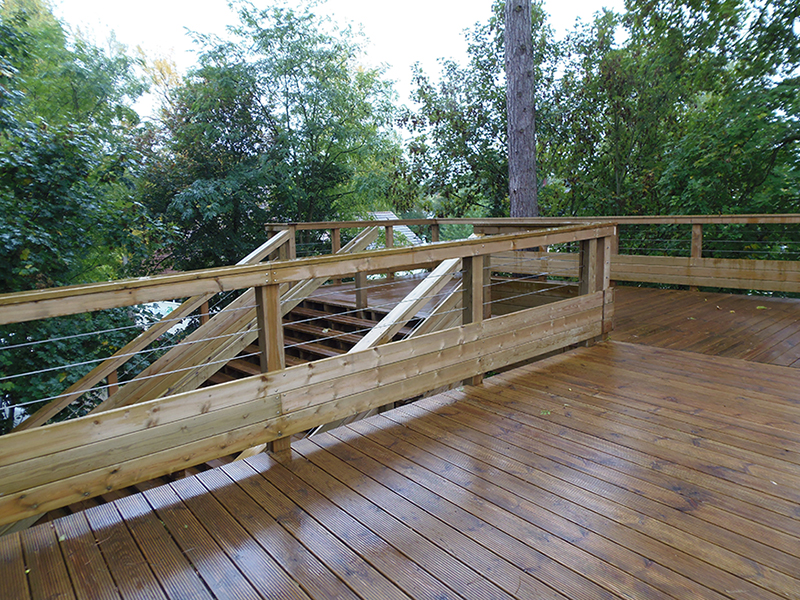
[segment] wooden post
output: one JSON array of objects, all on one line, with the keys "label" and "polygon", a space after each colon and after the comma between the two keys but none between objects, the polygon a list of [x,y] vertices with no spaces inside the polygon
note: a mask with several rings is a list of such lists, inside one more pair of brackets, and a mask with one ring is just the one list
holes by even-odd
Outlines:
[{"label": "wooden post", "polygon": [[[387,225],[385,228],[385,248],[394,248],[394,235],[393,226]],[[387,280],[393,280],[395,276],[394,272],[389,271],[391,272],[387,272]]]},{"label": "wooden post", "polygon": [[[341,248],[341,228],[332,228],[331,231],[331,238],[332,254],[335,254],[339,252]],[[338,285],[342,283],[342,279],[338,278],[333,280],[333,285]]]},{"label": "wooden post", "polygon": [[207,301],[201,305],[200,310],[200,325],[204,325],[211,319],[209,314],[210,310],[209,302]]},{"label": "wooden post", "polygon": [[[542,254],[546,254],[548,251],[548,246],[540,246],[538,249],[539,256],[541,259],[542,255]],[[538,281],[547,281],[547,274],[545,273],[541,275],[540,275],[535,279]]]},{"label": "wooden post", "polygon": [[368,304],[367,291],[367,277],[366,272],[357,272],[355,275],[355,296],[356,308],[362,311],[366,309]]},{"label": "wooden post", "polygon": [[579,263],[580,267],[579,274],[579,295],[585,295],[598,291],[597,278],[597,267],[598,241],[595,237],[594,239],[584,240],[580,242],[580,246]]},{"label": "wooden post", "polygon": [[492,296],[491,287],[492,283],[491,276],[492,271],[491,266],[491,255],[483,255],[483,274],[482,295],[483,315],[483,319],[488,319],[492,317],[492,308],[491,301]]},{"label": "wooden post", "polygon": [[614,306],[613,301],[614,290],[611,289],[612,283],[610,278],[611,272],[611,263],[615,248],[615,242],[618,242],[618,235],[601,238],[598,243],[598,263],[597,284],[599,288],[604,291],[603,316],[603,321],[602,334],[596,341],[601,341],[607,338],[610,333],[613,329]]},{"label": "wooden post", "polygon": [[613,241],[616,237],[611,236],[600,238],[597,243],[596,283],[595,286],[597,291],[609,289],[611,283],[610,279],[611,269],[611,258],[613,250]]},{"label": "wooden post", "polygon": [[611,255],[619,255],[619,225],[617,228],[617,235],[611,237]]},{"label": "wooden post", "polygon": [[702,224],[693,224],[692,229],[691,256],[693,258],[702,258],[703,234],[703,228]]},{"label": "wooden post", "polygon": [[[280,285],[267,285],[255,288],[256,302],[256,310],[258,322],[258,333],[261,371],[265,373],[285,368],[284,339],[280,300]],[[290,448],[291,440],[289,436],[272,441],[271,446],[272,453],[282,452]]]},{"label": "wooden post", "polygon": [[108,389],[108,395],[110,396],[119,390],[118,384],[118,373],[116,369],[108,373],[107,379]]},{"label": "wooden post", "polygon": [[286,243],[279,248],[279,260],[293,260],[297,258],[296,233],[296,226],[290,226],[289,228],[290,236]]},{"label": "wooden post", "polygon": [[[692,227],[691,254],[691,258],[702,258],[703,234],[703,228],[702,224],[693,224]],[[690,291],[698,291],[698,286],[689,286]]]},{"label": "wooden post", "polygon": [[279,289],[280,285],[267,285],[256,287],[256,309],[259,331],[260,365],[263,373],[283,369],[285,365],[283,334]]},{"label": "wooden post", "polygon": [[[619,224],[617,227],[617,235],[610,237],[609,258],[609,269],[610,267],[610,262],[613,261],[613,256],[619,255]],[[609,279],[609,286],[613,287],[616,283],[614,281]]]},{"label": "wooden post", "polygon": [[[484,278],[483,274],[484,256],[467,257],[463,259],[463,273],[462,277],[463,295],[463,324],[482,322],[484,314],[483,303]],[[483,374],[478,374],[464,381],[464,385],[480,385],[483,380]]]},{"label": "wooden post", "polygon": [[[583,295],[608,290],[610,285],[610,265],[612,246],[612,237],[605,237],[598,240],[597,238],[581,241],[579,262],[580,268],[579,294]],[[603,335],[586,341],[587,346],[603,339]],[[611,318],[613,314],[613,307],[609,307],[609,325],[608,330],[610,331]],[[604,305],[604,323],[603,334],[607,333],[605,323],[605,303]]]},{"label": "wooden post", "polygon": [[434,243],[440,241],[440,227],[438,223],[432,223],[431,226],[431,242]]},{"label": "wooden post", "polygon": [[[272,261],[277,260],[281,258],[281,248],[277,249],[265,257],[264,258],[268,261]],[[268,240],[274,237],[280,233],[280,231],[275,230],[271,230],[267,232]]]}]

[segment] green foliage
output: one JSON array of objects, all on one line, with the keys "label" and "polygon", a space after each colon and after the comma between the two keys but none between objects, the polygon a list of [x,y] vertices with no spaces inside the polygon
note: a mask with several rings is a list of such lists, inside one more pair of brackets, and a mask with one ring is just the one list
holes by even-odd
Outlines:
[{"label": "green foliage", "polygon": [[232,29],[233,43],[199,37],[204,46],[199,65],[173,94],[164,112],[165,131],[154,134],[145,146],[147,161],[141,184],[141,202],[176,230],[169,248],[175,265],[183,269],[233,263],[263,239],[263,224],[270,221],[317,221],[352,217],[386,201],[402,171],[401,146],[389,127],[393,113],[393,93],[379,71],[359,66],[360,47],[349,30],[339,31],[312,14],[307,8],[298,11],[282,8],[259,10],[239,4],[240,25]]},{"label": "green foliage", "polygon": [[798,191],[800,187],[800,160],[796,148],[800,133],[793,122],[785,120],[784,115],[798,115],[796,103],[800,93],[797,79],[784,81],[770,89],[754,88],[736,91],[726,96],[710,93],[686,118],[686,134],[668,147],[667,166],[657,187],[676,212],[693,214],[795,212],[798,208]]},{"label": "green foliage", "polygon": [[[117,44],[105,51],[84,40],[71,40],[45,4],[35,0],[7,0],[0,11],[0,293],[108,279],[122,274],[125,260],[144,249],[138,242],[142,213],[132,201],[129,189],[131,154],[127,138],[137,118],[129,103],[142,89],[132,70],[134,64]],[[134,326],[132,311],[120,310],[0,327],[0,406],[17,405],[57,394],[92,367],[50,371],[19,379],[11,376],[47,368],[54,363],[109,355],[122,341],[119,333],[110,332],[85,338],[69,337],[79,333]],[[26,345],[51,338],[59,338],[54,343]],[[12,411],[2,411],[8,427]]]},{"label": "green foliage", "polygon": [[[712,2],[629,0],[623,15],[603,10],[587,23],[580,22],[561,43],[553,42],[541,6],[534,5],[534,45],[540,67],[537,73],[537,156],[542,214],[548,215],[637,214],[797,211],[800,194],[798,183],[798,75],[800,71],[800,6],[787,0],[728,0]],[[419,206],[430,209],[435,198],[446,215],[461,216],[469,206],[483,206],[490,215],[507,214],[505,114],[502,53],[502,11],[468,34],[470,61],[465,67],[445,60],[440,84],[415,71],[417,109],[406,114],[403,122],[415,135],[408,147],[415,175],[424,181],[428,199]]]}]

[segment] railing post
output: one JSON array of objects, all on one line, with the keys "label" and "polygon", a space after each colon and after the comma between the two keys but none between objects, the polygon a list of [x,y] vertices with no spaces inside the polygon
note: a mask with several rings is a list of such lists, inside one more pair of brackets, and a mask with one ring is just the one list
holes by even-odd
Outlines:
[{"label": "railing post", "polygon": [[585,295],[598,291],[597,276],[598,240],[596,238],[580,241],[579,266],[579,295]]},{"label": "railing post", "polygon": [[[693,224],[692,227],[691,254],[691,258],[696,259],[702,258],[703,234],[703,228],[702,224]],[[698,286],[689,286],[690,291],[698,291]]]},{"label": "railing post", "polygon": [[482,293],[483,319],[489,319],[492,315],[492,295],[491,288],[492,284],[491,275],[492,271],[491,266],[491,255],[483,255],[483,278]]},{"label": "railing post", "polygon": [[434,223],[432,224],[431,225],[431,243],[438,242],[440,238],[440,227],[438,223]]},{"label": "railing post", "polygon": [[[272,284],[255,288],[256,302],[256,311],[258,323],[259,354],[261,371],[265,373],[285,368],[284,339],[280,300],[280,285]],[[271,450],[276,453],[290,449],[291,440],[288,436],[274,440],[271,444]]]},{"label": "railing post", "polygon": [[297,258],[296,235],[296,226],[289,226],[290,237],[286,244],[282,245],[279,249],[279,260],[293,260]]},{"label": "railing post", "polygon": [[[331,228],[331,244],[332,254],[335,254],[339,252],[341,248],[341,228]],[[338,285],[342,283],[342,281],[339,277],[333,280],[333,285]]]},{"label": "railing post", "polygon": [[107,379],[108,388],[107,389],[109,397],[116,392],[117,392],[119,388],[118,383],[118,373],[116,369],[114,369],[108,374]]},{"label": "railing post", "polygon": [[[617,229],[617,234],[610,238],[609,261],[609,269],[612,260],[613,262],[613,256],[619,255],[619,230],[620,226],[618,224]],[[609,286],[614,286],[615,282],[609,279]]]},{"label": "railing post", "polygon": [[610,279],[611,271],[611,258],[613,250],[613,240],[616,239],[613,235],[598,239],[596,275],[597,279],[596,290],[605,290],[609,288],[611,283]]},{"label": "railing post", "polygon": [[[548,250],[548,245],[538,247],[538,255],[541,259],[543,254],[547,254]],[[540,281],[547,281],[547,273],[543,273],[535,278],[535,280]]]},{"label": "railing post", "polygon": [[609,304],[613,298],[609,295],[613,236],[599,238],[595,238],[581,241],[579,259],[580,271],[579,294],[584,295],[602,291],[606,292],[603,299],[603,320],[602,335],[586,342],[588,346],[601,339],[612,330],[613,304]]},{"label": "railing post", "polygon": [[[463,325],[482,322],[484,316],[484,268],[484,255],[465,257],[462,262],[463,310]],[[483,380],[483,373],[474,376],[464,381],[465,385],[480,385]]]},{"label": "railing post", "polygon": [[[394,229],[392,225],[386,225],[385,228],[385,248],[394,248]],[[395,276],[395,272],[389,271],[391,272],[387,272],[387,280],[393,280]]]},{"label": "railing post", "polygon": [[210,314],[209,316],[210,309],[209,302],[205,301],[200,308],[200,324],[203,325],[207,323],[210,319]]},{"label": "railing post", "polygon": [[361,311],[366,310],[368,304],[367,291],[367,276],[366,272],[357,272],[355,275],[355,297],[356,309]]}]

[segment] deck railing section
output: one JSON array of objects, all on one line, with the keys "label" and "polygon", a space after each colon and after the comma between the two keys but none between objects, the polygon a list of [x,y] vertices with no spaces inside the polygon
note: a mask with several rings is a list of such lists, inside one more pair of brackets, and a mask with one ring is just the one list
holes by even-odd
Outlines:
[{"label": "deck railing section", "polygon": [[[370,252],[242,265],[149,278],[35,291],[0,296],[0,324],[253,288],[255,296],[262,374],[101,412],[77,419],[12,433],[0,438],[0,524],[13,522],[104,493],[302,432],[326,423],[460,381],[476,381],[487,372],[598,337],[610,330],[613,311],[613,290],[609,289],[610,255],[616,231],[614,224],[583,224],[412,247],[391,248]],[[460,283],[462,325],[285,369],[281,300],[282,287],[309,280],[351,278],[361,274],[398,272],[458,259],[462,264]],[[580,295],[495,316],[486,316],[486,264],[492,255],[540,248],[556,244],[577,244],[580,249],[576,276]]]},{"label": "deck railing section", "polygon": [[[592,222],[616,222],[619,228],[618,246],[613,249],[611,268],[613,280],[620,281],[748,290],[800,293],[800,214],[772,215],[613,217],[589,217]],[[517,221],[502,219],[475,223],[476,232],[491,233],[515,231],[536,225],[560,223],[564,220],[546,218]],[[568,268],[568,260],[576,264],[576,257],[551,257]],[[584,222],[577,218],[568,222]]]},{"label": "deck railing section", "polygon": [[[14,430],[19,431],[42,425],[88,393],[104,391],[107,398],[118,391],[120,382],[119,373],[127,368],[132,359],[158,349],[154,344],[165,334],[172,329],[187,326],[189,317],[193,315],[197,316],[199,325],[207,323],[211,317],[212,303],[219,294],[209,293],[190,297],[159,320],[151,324],[143,332],[103,361],[96,365],[92,370],[21,422]],[[239,265],[257,264],[269,258],[294,258],[294,232],[287,230],[280,232],[275,232],[268,241],[260,246],[240,261]],[[131,379],[139,373],[127,373],[125,379]],[[73,365],[63,365],[64,370]],[[107,381],[106,385],[100,385],[103,380]]]},{"label": "deck railing section", "polygon": [[[532,228],[587,223],[617,223],[620,235],[612,248],[612,280],[620,281],[737,289],[800,293],[800,214],[777,214],[770,215],[633,216],[566,218],[496,219],[428,219],[385,221],[369,223],[385,227],[411,226],[427,239],[438,240],[443,229],[471,227],[477,234],[494,234],[528,230]],[[535,268],[552,273],[566,273],[575,278],[577,271],[578,257],[576,252],[552,252],[564,248],[550,248]],[[298,231],[327,231],[326,235],[333,238],[343,229],[366,226],[367,222],[352,221],[335,223],[305,223],[291,224]],[[508,254],[493,258],[494,263],[515,261],[514,254]],[[531,264],[529,254],[519,258],[520,265]],[[529,267],[520,272],[533,274],[533,269]]]}]

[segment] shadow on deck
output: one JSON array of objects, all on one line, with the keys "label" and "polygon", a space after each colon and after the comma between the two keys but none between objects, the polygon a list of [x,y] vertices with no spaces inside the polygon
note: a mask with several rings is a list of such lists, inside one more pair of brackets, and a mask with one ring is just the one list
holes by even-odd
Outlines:
[{"label": "shadow on deck", "polygon": [[800,372],[785,366],[798,366],[798,301],[618,288],[615,340],[575,350],[487,379],[483,385],[448,392],[294,444],[281,460],[262,454],[0,539],[2,598],[270,598],[642,598],[799,598],[800,588]]}]

